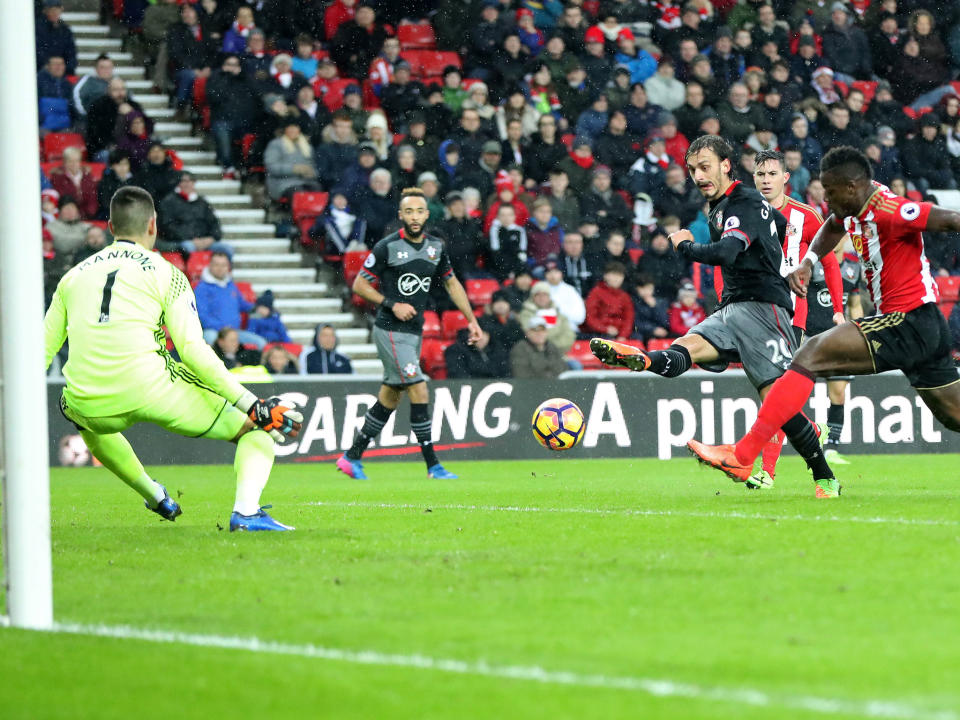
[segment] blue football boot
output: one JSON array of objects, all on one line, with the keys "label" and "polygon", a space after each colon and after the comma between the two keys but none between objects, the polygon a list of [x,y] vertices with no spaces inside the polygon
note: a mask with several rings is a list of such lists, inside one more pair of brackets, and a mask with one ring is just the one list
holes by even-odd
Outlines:
[{"label": "blue football boot", "polygon": [[344,454],[336,460],[336,465],[339,470],[353,479],[364,480],[368,479],[364,472],[361,460],[353,460],[349,458]]},{"label": "blue football boot", "polygon": [[230,531],[291,531],[296,528],[278,522],[264,511],[273,506],[265,505],[255,514],[247,516],[234,511],[231,515],[230,522]]},{"label": "blue football boot", "polygon": [[428,478],[433,479],[443,479],[447,480],[458,479],[458,476],[445,469],[442,465],[438,463],[428,468]]},{"label": "blue football boot", "polygon": [[174,521],[182,512],[181,508],[177,502],[170,496],[164,486],[160,485],[164,493],[164,498],[159,503],[156,508],[151,508],[149,504],[145,500],[145,506],[152,511],[161,516],[164,520]]}]

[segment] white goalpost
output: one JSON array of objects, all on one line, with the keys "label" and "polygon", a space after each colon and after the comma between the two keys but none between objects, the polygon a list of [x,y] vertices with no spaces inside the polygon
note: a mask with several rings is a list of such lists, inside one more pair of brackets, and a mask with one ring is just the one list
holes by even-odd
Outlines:
[{"label": "white goalpost", "polygon": [[2,395],[2,436],[3,534],[7,611],[11,626],[47,630],[53,626],[49,489],[47,395],[44,371],[43,312],[43,285],[38,153],[38,120],[33,3],[20,0],[2,3],[0,10],[0,134],[0,379]]}]

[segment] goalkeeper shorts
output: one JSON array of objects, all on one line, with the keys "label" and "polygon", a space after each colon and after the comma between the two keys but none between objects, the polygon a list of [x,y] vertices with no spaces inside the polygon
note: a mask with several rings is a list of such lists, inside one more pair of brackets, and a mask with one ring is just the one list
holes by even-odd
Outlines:
[{"label": "goalkeeper shorts", "polygon": [[[137,402],[145,401],[140,407],[110,415],[91,416],[84,413],[83,402],[71,400],[69,386],[65,389],[60,401],[61,413],[79,429],[101,434],[119,433],[140,422],[148,422],[182,436],[232,440],[239,433],[247,419],[246,415],[222,397],[203,386],[177,376],[172,379],[166,375],[162,381],[143,386],[138,395]],[[118,398],[118,407],[129,406],[130,397]],[[102,400],[97,404],[102,408]]]}]

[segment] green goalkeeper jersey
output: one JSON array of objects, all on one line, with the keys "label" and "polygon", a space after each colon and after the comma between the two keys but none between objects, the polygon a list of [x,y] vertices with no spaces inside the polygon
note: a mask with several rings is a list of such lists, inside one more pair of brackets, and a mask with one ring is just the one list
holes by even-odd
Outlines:
[{"label": "green goalkeeper jersey", "polygon": [[[45,318],[46,367],[68,338],[70,357],[63,370],[67,385],[65,392],[68,402],[89,417],[104,417],[126,413],[145,406],[176,378],[203,385],[234,404],[245,390],[204,340],[192,288],[184,274],[158,254],[130,241],[118,240],[73,268],[61,279]],[[165,325],[183,362],[177,364],[166,350]]]}]

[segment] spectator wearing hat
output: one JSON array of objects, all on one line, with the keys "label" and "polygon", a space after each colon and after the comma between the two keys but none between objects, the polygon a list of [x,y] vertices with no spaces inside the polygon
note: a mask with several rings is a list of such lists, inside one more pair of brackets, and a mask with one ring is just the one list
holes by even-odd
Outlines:
[{"label": "spectator wearing hat", "polygon": [[611,171],[608,166],[598,165],[594,170],[590,188],[583,196],[581,200],[581,210],[584,215],[591,215],[597,218],[598,223],[601,234],[605,235],[616,229],[624,230],[629,227],[632,214],[621,196],[613,190]]},{"label": "spectator wearing hat", "polygon": [[693,327],[705,319],[706,315],[704,308],[698,301],[696,287],[690,282],[684,282],[678,290],[676,300],[671,305],[668,311],[670,336],[680,337],[684,335]]},{"label": "spectator wearing hat", "polygon": [[292,57],[286,53],[278,53],[271,61],[269,72],[270,78],[264,91],[266,93],[274,93],[280,95],[289,104],[293,104],[301,88],[309,84],[308,80],[301,74],[292,68]]},{"label": "spectator wearing hat", "polygon": [[161,143],[154,141],[149,145],[146,162],[133,175],[130,184],[143,188],[150,194],[156,207],[176,187],[180,179],[180,172],[173,167],[173,163],[165,148]]},{"label": "spectator wearing hat", "polygon": [[39,102],[39,119],[41,136],[48,132],[67,130],[72,126],[74,109],[71,105],[74,89],[65,76],[66,68],[63,58],[56,56],[51,56],[37,75],[37,95]]},{"label": "spectator wearing hat", "polygon": [[634,333],[634,306],[629,294],[622,287],[626,277],[626,270],[623,264],[616,262],[610,262],[604,267],[602,278],[592,289],[586,299],[586,318],[581,328],[582,332],[623,341],[627,339]]},{"label": "spectator wearing hat", "polygon": [[[341,192],[352,201],[362,189],[368,186],[370,173],[376,168],[378,163],[376,151],[372,144],[365,142],[354,147],[355,159],[345,168],[341,169],[341,175],[339,181],[332,183],[324,179],[324,184],[328,187]],[[321,146],[318,150],[318,155],[320,154]]]},{"label": "spectator wearing hat", "polygon": [[77,56],[76,45],[72,31],[68,25],[62,21],[63,7],[62,0],[43,0],[42,7],[42,14],[37,17],[35,29],[36,59],[36,69],[38,70],[46,65],[50,57],[54,56],[63,58],[66,68],[66,74],[71,76],[75,73],[77,65]]},{"label": "spectator wearing hat", "polygon": [[617,51],[614,56],[614,60],[617,65],[623,65],[629,70],[631,84],[642,84],[657,71],[657,62],[649,52],[637,47],[634,34],[629,28],[624,27],[618,32],[616,41]]},{"label": "spectator wearing hat", "polygon": [[672,302],[675,298],[682,278],[686,270],[686,265],[672,248],[665,231],[659,226],[652,236],[649,247],[637,262],[637,274],[645,274],[653,278],[656,284],[656,296],[668,302]]},{"label": "spectator wearing hat", "polygon": [[[481,147],[481,154],[477,163],[469,166],[464,160],[458,168],[454,182],[454,187],[461,190],[466,187],[475,187],[480,193],[482,198],[489,198],[495,191],[498,195],[502,188],[495,187],[498,179],[503,180],[504,176],[500,173],[501,145],[497,140],[486,140]],[[472,112],[470,109],[464,112]]]},{"label": "spectator wearing hat", "polygon": [[516,344],[510,352],[511,376],[518,379],[552,379],[557,377],[569,367],[561,352],[548,338],[548,322],[542,317],[534,316],[529,318],[525,326],[525,338]]},{"label": "spectator wearing hat", "polygon": [[628,131],[636,137],[645,137],[657,126],[660,116],[664,112],[664,108],[649,101],[643,84],[639,82],[632,84],[629,103],[624,109],[624,113],[627,119]]},{"label": "spectator wearing hat", "polygon": [[527,262],[527,238],[525,228],[517,222],[517,213],[513,204],[501,204],[496,209],[496,215],[489,227],[487,248],[490,259],[490,268],[499,281],[503,281],[514,276]]},{"label": "spectator wearing hat", "polygon": [[609,116],[608,111],[608,101],[605,93],[599,92],[593,99],[590,107],[581,112],[576,122],[575,131],[576,135],[587,137],[594,143],[607,126]]},{"label": "spectator wearing hat", "polygon": [[947,150],[945,139],[939,133],[939,120],[935,113],[927,112],[919,118],[919,131],[915,136],[904,143],[903,162],[907,176],[922,194],[931,189],[956,189],[957,184],[950,167],[950,156]]},{"label": "spectator wearing hat", "polygon": [[819,68],[825,65],[823,57],[817,52],[815,38],[808,36],[802,36],[798,42],[798,50],[790,59],[790,74],[794,82],[806,89],[813,82],[813,73]]},{"label": "spectator wearing hat", "polygon": [[[490,303],[483,314],[478,320],[482,330],[490,334],[492,340],[508,351],[518,342],[523,339],[523,330],[522,326],[515,316],[511,305],[509,292],[505,289],[499,289],[493,293]],[[529,273],[521,276],[530,279]]]},{"label": "spectator wearing hat", "polygon": [[574,139],[570,153],[556,166],[565,172],[569,179],[570,188],[580,197],[588,190],[591,180],[593,171],[597,164],[592,152],[592,145],[589,138],[579,136]]},{"label": "spectator wearing hat", "polygon": [[322,214],[318,217],[308,232],[310,238],[314,240],[326,253],[333,253],[344,254],[353,244],[362,244],[365,236],[365,221],[351,208],[347,194],[344,190],[335,190],[330,193],[330,199]]},{"label": "spectator wearing hat", "polygon": [[525,94],[520,86],[516,85],[509,88],[505,91],[505,99],[502,105],[497,108],[495,117],[496,127],[501,139],[505,141],[508,137],[508,123],[513,120],[520,121],[521,135],[525,140],[531,137],[538,129],[537,122],[540,116],[527,101]]},{"label": "spectator wearing hat", "polygon": [[315,329],[315,333],[312,347],[305,349],[300,358],[300,374],[314,375],[319,374],[353,374],[353,368],[349,357],[337,351],[338,341],[335,328],[328,324],[318,324]]},{"label": "spectator wearing hat", "polygon": [[469,332],[466,328],[458,331],[456,341],[444,350],[444,355],[448,378],[501,378],[510,376],[510,348],[505,347],[486,330],[481,327],[480,337],[473,343],[469,342]]},{"label": "spectator wearing hat", "polygon": [[634,335],[645,343],[654,338],[663,338],[668,337],[670,324],[667,302],[655,294],[655,283],[653,277],[648,274],[636,273],[633,282],[635,290],[634,309]]},{"label": "spectator wearing hat", "polygon": [[97,185],[89,168],[82,164],[82,148],[74,147],[66,147],[63,152],[62,164],[54,168],[50,173],[49,179],[52,186],[59,194],[61,198],[72,197],[83,219],[94,219],[98,212]]},{"label": "spectator wearing hat", "polygon": [[644,86],[650,102],[671,111],[680,107],[685,102],[685,87],[675,76],[674,63],[668,56],[660,60],[656,73],[645,81]]},{"label": "spectator wearing hat", "polygon": [[323,103],[317,100],[313,86],[305,85],[298,92],[294,105],[287,110],[298,119],[303,133],[314,147],[323,142],[322,130],[330,123],[332,115]]},{"label": "spectator wearing hat", "polygon": [[623,110],[629,102],[630,90],[631,85],[629,71],[625,66],[615,65],[610,81],[604,89],[608,97],[608,101],[611,109]]},{"label": "spectator wearing hat", "polygon": [[125,150],[129,154],[131,166],[134,171],[138,170],[145,161],[149,149],[152,143],[151,136],[152,125],[148,123],[146,117],[138,111],[133,110],[126,115],[118,126],[115,138],[117,148]]},{"label": "spectator wearing hat", "polygon": [[439,223],[443,220],[445,213],[445,206],[440,195],[440,187],[439,180],[436,174],[430,171],[418,173],[416,184],[423,192],[426,200],[430,217],[428,224],[432,227],[437,227]]},{"label": "spectator wearing hat", "polygon": [[248,330],[262,337],[269,343],[292,343],[287,329],[279,314],[274,308],[274,296],[272,290],[268,289],[256,299],[253,310],[248,321]]},{"label": "spectator wearing hat", "polygon": [[253,131],[259,103],[255,90],[249,78],[244,74],[239,56],[232,54],[224,57],[220,69],[212,73],[206,88],[207,99],[211,109],[211,120],[210,133],[213,138],[218,162],[227,174],[235,173],[234,142],[239,141],[244,135]]},{"label": "spectator wearing hat", "polygon": [[725,90],[719,81],[714,77],[712,68],[708,57],[698,53],[691,62],[689,80],[698,82],[703,89],[706,104],[716,109],[724,100],[729,89]]},{"label": "spectator wearing hat", "polygon": [[564,232],[558,220],[554,216],[548,198],[540,197],[533,204],[533,211],[526,225],[526,230],[528,245],[527,255],[531,264],[538,265],[542,264],[549,255],[555,255],[561,251],[561,244],[564,236]]},{"label": "spectator wearing hat", "polygon": [[488,85],[482,81],[476,81],[471,84],[468,90],[468,96],[463,103],[462,108],[470,108],[476,110],[481,120],[482,125],[487,132],[492,136],[494,135],[494,122],[497,108],[490,103],[490,93]]},{"label": "spectator wearing hat", "polygon": [[299,122],[296,118],[288,117],[282,124],[282,134],[269,142],[265,150],[264,159],[266,171],[266,184],[268,193],[272,199],[289,198],[293,192],[300,190],[320,189],[314,151],[308,140],[302,133]]},{"label": "spectator wearing hat", "polygon": [[771,84],[764,95],[760,108],[763,116],[764,122],[776,136],[784,135],[788,132],[791,118],[791,111],[783,102],[780,87]]},{"label": "spectator wearing hat", "polygon": [[162,250],[179,250],[185,253],[191,253],[195,251],[214,250],[232,254],[231,248],[221,242],[222,236],[221,225],[211,205],[197,193],[194,176],[189,172],[182,172],[176,188],[161,201],[158,208],[160,237],[160,246]]},{"label": "spectator wearing hat", "polygon": [[188,116],[195,77],[209,78],[217,49],[210,37],[209,29],[202,26],[196,6],[186,3],[180,6],[180,21],[172,25],[167,32],[167,47],[170,75],[175,84],[178,118],[185,120]]},{"label": "spectator wearing hat", "polygon": [[440,143],[436,137],[427,134],[427,125],[424,113],[420,110],[414,110],[407,115],[408,131],[404,143],[411,146],[415,152],[417,169],[422,172],[427,171],[434,172],[438,171],[438,151]]},{"label": "spectator wearing hat", "polygon": [[586,74],[586,82],[590,91],[596,93],[604,90],[611,78],[615,64],[614,58],[605,51],[605,39],[602,31],[598,28],[593,27],[588,29],[582,37],[585,44],[585,54],[581,53],[583,66]]},{"label": "spectator wearing hat", "polygon": [[749,99],[749,93],[747,87],[741,82],[736,82],[729,89],[727,100],[721,102],[717,110],[721,128],[725,137],[735,144],[742,145],[753,130],[762,120],[762,113],[759,107]]},{"label": "spectator wearing hat", "polygon": [[354,18],[341,23],[330,41],[330,54],[343,77],[364,78],[372,61],[380,52],[387,34],[382,24],[376,22],[376,12],[371,1],[362,1],[357,4]]},{"label": "spectator wearing hat", "polygon": [[[349,113],[341,110],[335,113],[330,126],[322,132],[323,141],[316,149],[316,167],[320,181],[328,189],[338,187],[346,181],[347,171],[358,162],[358,150],[357,139]],[[361,185],[356,174],[351,177],[349,197],[354,198],[352,187]],[[373,144],[367,144],[376,161],[380,159],[377,149]],[[363,171],[358,171],[359,180],[366,180],[362,176],[368,170],[365,165]]]},{"label": "spectator wearing hat", "polygon": [[[517,318],[523,327],[527,327],[532,318],[540,318],[544,320],[548,338],[562,353],[566,353],[572,346],[576,338],[576,326],[572,325],[569,318],[552,298],[550,286],[546,281],[540,281],[533,284],[528,300],[524,302],[523,306]],[[583,306],[583,301],[577,296],[579,303]],[[548,261],[553,267],[556,261]],[[554,267],[550,268],[555,272],[560,272]]]},{"label": "spectator wearing hat", "polygon": [[258,349],[262,349],[266,342],[262,337],[246,330],[239,329],[241,324],[241,313],[250,313],[255,306],[243,297],[232,278],[232,264],[228,254],[221,252],[214,252],[208,265],[202,272],[200,283],[195,288],[197,312],[204,331],[204,337],[208,343],[213,343],[222,328],[236,328],[241,343],[256,345]]},{"label": "spectator wearing hat", "polygon": [[[500,15],[500,4],[494,0],[483,0],[478,21],[466,30],[466,64],[471,76],[485,79],[489,77],[497,52],[509,30],[509,25]],[[461,47],[465,44],[461,38]]]},{"label": "spectator wearing hat", "polygon": [[822,38],[824,61],[836,72],[836,79],[849,85],[856,80],[870,80],[873,74],[873,68],[869,43],[865,34],[855,23],[851,6],[838,0],[831,5],[831,22],[823,29]]},{"label": "spectator wearing hat", "polygon": [[406,134],[408,123],[408,116],[422,104],[424,88],[420,82],[411,80],[411,67],[407,61],[400,59],[395,63],[393,79],[381,91],[381,106],[391,121],[395,132]]},{"label": "spectator wearing hat", "polygon": [[534,14],[532,10],[526,7],[522,7],[515,12],[515,21],[516,25],[514,30],[519,38],[525,52],[531,57],[536,57],[544,47],[546,40],[544,32],[535,25]]}]

